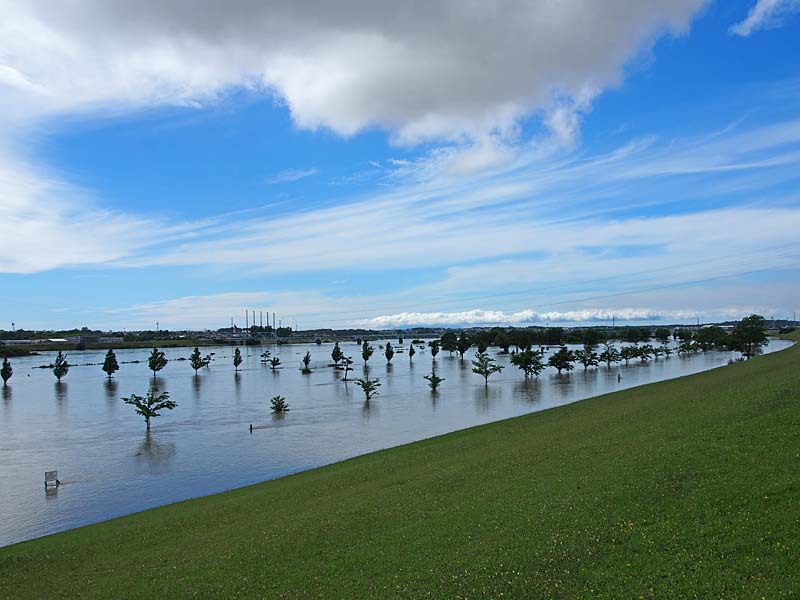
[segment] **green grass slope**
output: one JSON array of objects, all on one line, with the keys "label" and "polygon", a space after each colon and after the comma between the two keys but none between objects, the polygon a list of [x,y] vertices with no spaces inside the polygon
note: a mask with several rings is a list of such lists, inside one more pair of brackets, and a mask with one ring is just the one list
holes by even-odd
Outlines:
[{"label": "green grass slope", "polygon": [[800,346],[702,374],[599,397],[564,407],[447,435],[239,490],[195,500],[0,549],[0,597],[161,598],[491,598],[790,598],[800,593]]}]

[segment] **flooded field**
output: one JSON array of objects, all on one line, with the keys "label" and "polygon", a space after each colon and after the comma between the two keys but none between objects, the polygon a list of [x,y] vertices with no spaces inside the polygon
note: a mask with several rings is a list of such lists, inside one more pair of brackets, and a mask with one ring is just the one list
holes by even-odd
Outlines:
[{"label": "flooded field", "polygon": [[[586,370],[578,364],[574,372],[560,376],[548,368],[538,380],[525,381],[521,371],[509,364],[509,357],[488,352],[507,368],[484,385],[483,378],[471,372],[472,349],[462,361],[444,352],[436,358],[437,373],[446,379],[434,396],[422,376],[431,372],[430,350],[419,351],[410,362],[408,353],[398,353],[388,366],[375,341],[376,352],[369,362],[368,377],[381,379],[380,393],[368,406],[359,387],[342,381],[343,373],[329,366],[332,344],[270,347],[283,364],[275,372],[261,362],[261,348],[241,348],[244,361],[238,373],[233,372],[233,347],[202,348],[204,354],[213,351],[215,360],[196,377],[187,360],[191,348],[166,349],[169,363],[155,381],[159,391],[168,391],[179,407],[153,420],[152,431],[147,435],[144,420],[120,399],[131,394],[145,395],[154,380],[145,363],[150,350],[118,350],[121,371],[109,383],[101,369],[104,351],[68,352],[73,367],[59,385],[49,370],[34,367],[53,361],[52,352],[13,360],[14,372],[0,404],[0,546],[181,500],[246,485],[373,451],[484,423],[558,406],[608,392],[724,366],[734,355],[727,352],[713,352]],[[343,342],[342,351],[355,360],[350,378],[366,376],[358,345]],[[284,416],[272,416],[268,400],[275,395],[285,396],[292,410]],[[45,492],[43,472],[57,468],[62,485]],[[300,372],[302,356],[309,350],[312,356],[312,373]],[[769,352],[785,348],[790,342],[775,340],[765,350]]]}]

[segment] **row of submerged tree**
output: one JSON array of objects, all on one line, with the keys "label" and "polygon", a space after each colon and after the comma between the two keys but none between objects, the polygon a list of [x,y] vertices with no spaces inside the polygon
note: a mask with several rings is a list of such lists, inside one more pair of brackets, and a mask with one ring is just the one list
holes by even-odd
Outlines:
[{"label": "row of submerged tree", "polygon": [[[584,368],[595,367],[602,363],[609,365],[638,359],[644,362],[674,353],[685,354],[715,350],[739,351],[746,359],[756,355],[767,342],[764,317],[752,315],[739,322],[730,334],[718,326],[705,327],[699,330],[679,329],[672,332],[665,328],[657,328],[652,337],[650,328],[629,327],[624,330],[623,340],[632,344],[618,349],[607,340],[596,341],[603,334],[597,329],[588,329],[571,332],[566,336],[562,328],[508,330],[494,328],[469,335],[464,330],[459,334],[449,331],[427,344],[434,362],[440,351],[459,354],[461,360],[472,347],[477,349],[476,359],[482,362],[489,346],[498,347],[501,354],[511,354],[511,363],[523,370],[526,376],[537,376],[547,366],[556,368],[559,373],[573,369],[575,364],[581,364]],[[353,358],[345,354],[337,341],[330,353],[334,368],[345,370],[344,381],[352,369]],[[163,351],[154,347],[147,360],[148,367],[155,377],[169,362]],[[209,368],[214,354],[203,355],[196,346],[187,360],[197,375],[200,369]],[[54,361],[49,367],[58,381],[68,374],[70,367],[67,356],[59,351]],[[114,351],[109,349],[101,367],[109,379],[121,368]],[[281,359],[266,351],[261,354],[261,362],[274,370],[281,368]],[[359,340],[362,360],[366,366],[376,349],[366,340]],[[13,368],[8,358],[4,358],[0,372],[4,385],[13,376]],[[380,347],[387,362],[391,363],[396,349],[389,342]],[[570,341],[569,336],[583,339],[583,349],[572,351],[564,345]],[[234,348],[233,367],[237,373],[243,361],[240,348]],[[302,373],[311,373],[311,353],[307,351],[302,360]],[[543,348],[551,345],[560,347],[545,363]],[[411,362],[417,351],[413,342],[407,350]],[[488,367],[483,361],[477,368],[482,372]],[[676,349],[669,345],[671,337],[678,343]],[[653,338],[661,344],[648,344]],[[595,352],[601,342],[604,350]]]}]

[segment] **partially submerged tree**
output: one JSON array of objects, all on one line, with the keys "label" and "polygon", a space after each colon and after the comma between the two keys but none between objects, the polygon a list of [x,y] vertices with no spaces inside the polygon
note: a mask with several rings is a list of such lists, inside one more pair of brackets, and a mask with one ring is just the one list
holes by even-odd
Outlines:
[{"label": "partially submerged tree", "polygon": [[448,352],[449,352],[451,356],[453,352],[457,350],[458,346],[458,339],[455,333],[451,331],[448,331],[443,334],[441,338],[441,349]]},{"label": "partially submerged tree", "polygon": [[241,353],[239,348],[237,347],[234,352],[233,360],[233,364],[235,368],[235,372],[236,370],[238,373],[239,366],[242,364],[243,360]]},{"label": "partially submerged tree", "polygon": [[161,416],[159,411],[166,410],[172,410],[177,407],[177,403],[169,399],[169,392],[164,392],[156,396],[153,390],[149,390],[146,397],[144,397],[133,394],[129,397],[121,398],[125,403],[132,405],[136,408],[136,413],[145,418],[147,431],[151,429],[151,418]]},{"label": "partially submerged tree", "polygon": [[598,359],[606,364],[609,369],[612,364],[620,361],[620,353],[614,345],[605,342],[603,351],[599,355]]},{"label": "partially submerged tree", "polygon": [[59,351],[53,365],[53,373],[59,382],[63,377],[67,375],[70,366],[67,359],[67,356],[63,354]]},{"label": "partially submerged tree", "polygon": [[564,370],[570,371],[574,368],[572,363],[574,362],[575,358],[574,353],[565,346],[561,346],[559,350],[550,356],[548,360],[548,365],[556,368],[559,374]]},{"label": "partially submerged tree", "polygon": [[511,357],[511,363],[523,371],[526,379],[532,376],[538,378],[539,374],[543,371],[545,366],[543,360],[544,352],[540,350],[535,350],[530,349],[514,353]]},{"label": "partially submerged tree", "polygon": [[626,366],[630,361],[638,356],[638,351],[636,346],[623,346],[620,351],[619,354],[620,359],[625,361]]},{"label": "partially submerged tree", "polygon": [[413,358],[413,357],[416,353],[416,349],[415,348],[412,343],[412,345],[410,345],[408,353],[409,357],[409,361],[412,362]]},{"label": "partially submerged tree", "polygon": [[471,340],[467,336],[466,332],[462,331],[457,341],[457,350],[460,356],[460,359],[463,360],[465,352],[470,348],[472,344]]},{"label": "partially submerged tree", "polygon": [[365,365],[366,365],[369,359],[374,352],[374,348],[369,344],[367,340],[363,340],[362,349],[361,355]]},{"label": "partially submerged tree", "polygon": [[4,357],[2,365],[0,369],[0,377],[2,377],[3,385],[6,386],[8,380],[12,377],[13,373],[13,369],[7,357]]},{"label": "partially submerged tree", "polygon": [[119,370],[119,365],[115,354],[113,349],[109,349],[105,357],[104,362],[102,366],[102,370],[107,374],[109,380],[112,378],[113,374]]},{"label": "partially submerged tree", "polygon": [[760,352],[762,347],[767,344],[766,325],[764,317],[754,314],[742,319],[736,326],[730,337],[729,349],[740,352],[746,358],[751,358]]},{"label": "partially submerged tree", "polygon": [[440,348],[440,343],[437,339],[427,343],[430,348],[432,357],[435,362],[436,357],[439,352]]},{"label": "partially submerged tree", "polygon": [[189,358],[190,366],[194,369],[196,376],[198,370],[203,367],[207,366],[206,362],[201,355],[199,348],[195,347],[192,353]]},{"label": "partially submerged tree", "polygon": [[269,362],[272,371],[273,370],[274,371],[280,366],[281,362],[279,357],[272,357]]},{"label": "partially submerged tree", "polygon": [[445,379],[437,375],[435,371],[431,371],[433,372],[429,375],[423,376],[428,382],[429,387],[431,388],[432,392],[436,392],[438,387]]},{"label": "partially submerged tree", "polygon": [[343,381],[348,382],[348,373],[352,370],[351,366],[353,363],[352,357],[343,357],[342,361],[344,366],[345,373],[344,376]]},{"label": "partially submerged tree", "polygon": [[657,355],[655,348],[650,344],[644,344],[636,349],[637,354],[642,362],[647,362],[652,357],[656,357]]},{"label": "partially submerged tree", "polygon": [[371,398],[376,395],[379,395],[377,390],[381,385],[380,379],[359,378],[354,381],[363,390],[365,397],[366,402],[370,402]]},{"label": "partially submerged tree", "polygon": [[656,329],[654,333],[654,337],[663,344],[669,341],[670,337],[670,333],[669,329],[661,327]]},{"label": "partially submerged tree", "polygon": [[335,366],[338,367],[340,362],[344,359],[344,354],[340,347],[338,342],[336,342],[333,349],[332,348],[331,357]]},{"label": "partially submerged tree", "polygon": [[390,342],[387,342],[384,353],[385,357],[386,357],[387,363],[390,363],[394,355],[394,350]]},{"label": "partially submerged tree", "polygon": [[591,366],[598,366],[599,357],[591,345],[587,344],[582,348],[574,352],[575,359],[584,366],[584,370],[586,370]]},{"label": "partially submerged tree", "polygon": [[283,414],[289,411],[290,409],[285,397],[279,395],[272,397],[270,401],[272,413]]},{"label": "partially submerged tree", "polygon": [[302,360],[303,364],[303,367],[302,372],[305,373],[309,373],[312,371],[310,370],[311,356],[310,351],[307,351]]},{"label": "partially submerged tree", "polygon": [[485,385],[488,385],[488,378],[493,374],[502,371],[504,367],[495,363],[495,361],[487,354],[479,351],[472,362],[472,371],[477,374],[481,375],[485,380]]},{"label": "partially submerged tree", "polygon": [[164,368],[168,362],[164,352],[160,351],[154,347],[148,359],[148,366],[153,373],[155,379],[156,373]]}]

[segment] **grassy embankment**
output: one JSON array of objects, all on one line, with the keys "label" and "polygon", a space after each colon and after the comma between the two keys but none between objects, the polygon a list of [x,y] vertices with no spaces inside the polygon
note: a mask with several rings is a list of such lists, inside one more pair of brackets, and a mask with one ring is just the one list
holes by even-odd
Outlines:
[{"label": "grassy embankment", "polygon": [[788,598],[800,593],[800,345],[788,350],[697,375],[611,394],[560,408],[450,434],[224,494],[199,499],[0,549],[0,596],[11,598],[63,597],[102,598],[142,597],[449,598],[465,597],[566,598]]}]

